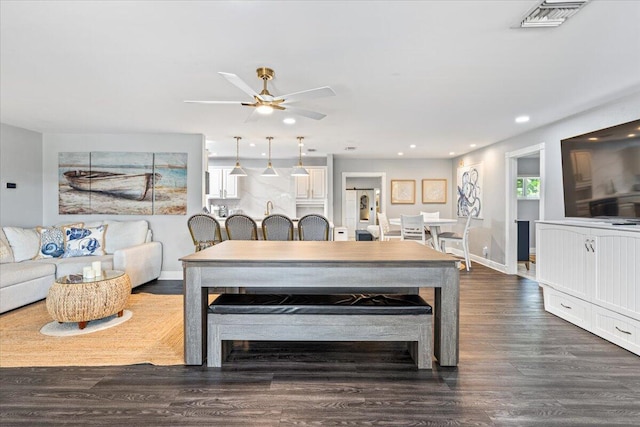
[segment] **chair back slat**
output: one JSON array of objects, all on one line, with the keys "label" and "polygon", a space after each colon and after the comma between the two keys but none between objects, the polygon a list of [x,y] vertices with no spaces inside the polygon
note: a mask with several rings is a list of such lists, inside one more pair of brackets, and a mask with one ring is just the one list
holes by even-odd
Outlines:
[{"label": "chair back slat", "polygon": [[424,219],[422,215],[401,215],[401,230],[402,240],[414,240],[419,241],[423,244],[427,243],[426,242],[426,235],[424,225]]}]

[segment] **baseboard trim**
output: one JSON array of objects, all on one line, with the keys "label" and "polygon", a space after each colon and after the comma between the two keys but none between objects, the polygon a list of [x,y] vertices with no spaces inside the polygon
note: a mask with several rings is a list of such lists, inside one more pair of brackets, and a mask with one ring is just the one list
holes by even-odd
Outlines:
[{"label": "baseboard trim", "polygon": [[[506,265],[502,264],[496,262],[470,253],[470,258],[472,262],[472,267],[474,262],[483,265],[487,267],[503,273],[508,274],[506,270]],[[454,248],[447,248],[450,253],[457,256],[464,258],[464,253],[462,250]]]},{"label": "baseboard trim", "polygon": [[159,276],[158,280],[183,280],[183,271],[179,270],[180,271],[161,271],[160,278]]}]

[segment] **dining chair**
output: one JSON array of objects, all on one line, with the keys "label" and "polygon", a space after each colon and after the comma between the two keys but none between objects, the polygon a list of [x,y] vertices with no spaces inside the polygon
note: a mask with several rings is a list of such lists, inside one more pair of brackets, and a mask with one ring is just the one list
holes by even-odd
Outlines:
[{"label": "dining chair", "polygon": [[473,214],[471,213],[467,216],[464,231],[460,234],[453,232],[447,232],[441,233],[438,237],[440,244],[441,250],[443,253],[446,252],[446,242],[462,244],[464,255],[466,270],[469,271],[470,267],[469,244],[468,239],[471,220],[473,218]]},{"label": "dining chair", "polygon": [[422,215],[401,215],[401,232],[402,240],[412,240],[417,241],[424,245],[426,242],[426,232],[424,226],[424,219]]},{"label": "dining chair", "polygon": [[222,241],[220,224],[213,216],[206,214],[199,213],[193,215],[188,219],[187,223],[195,248],[196,252],[211,246]]},{"label": "dining chair", "polygon": [[225,224],[228,240],[258,240],[257,233],[257,224],[252,218],[244,214],[233,214],[226,218]]},{"label": "dining chair", "polygon": [[[440,213],[439,211],[435,212],[428,212],[420,211],[421,216],[422,215],[425,222],[429,220],[430,219],[439,219],[440,217]],[[426,238],[428,239],[431,238],[431,231],[429,226],[425,226],[425,231],[426,229],[427,234]]]},{"label": "dining chair", "polygon": [[292,220],[284,214],[272,214],[265,217],[262,221],[262,228],[264,240],[289,241],[294,240],[294,226]]},{"label": "dining chair", "polygon": [[392,239],[401,239],[401,235],[400,230],[393,230],[390,228],[390,224],[388,219],[385,213],[377,213],[378,217],[379,229],[379,241],[388,241]]},{"label": "dining chair", "polygon": [[308,214],[299,219],[298,226],[299,240],[312,241],[329,241],[329,233],[330,225],[327,218],[318,214]]}]

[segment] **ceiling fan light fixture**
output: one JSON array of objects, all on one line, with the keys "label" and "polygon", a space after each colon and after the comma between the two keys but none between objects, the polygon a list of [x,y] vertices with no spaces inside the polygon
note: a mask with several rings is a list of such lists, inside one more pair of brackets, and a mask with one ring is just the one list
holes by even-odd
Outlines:
[{"label": "ceiling fan light fixture", "polygon": [[304,145],[302,141],[304,137],[297,137],[298,141],[299,153],[299,160],[297,166],[294,167],[291,174],[293,176],[309,176],[309,172],[303,167],[302,158],[302,146]]},{"label": "ceiling fan light fixture", "polygon": [[268,105],[260,105],[256,107],[256,111],[260,114],[264,115],[268,115],[272,114],[273,110],[274,110],[273,107],[272,107]]},{"label": "ceiling fan light fixture", "polygon": [[246,172],[243,170],[240,164],[239,159],[239,141],[242,137],[237,136],[233,138],[237,139],[236,140],[236,162],[235,166],[229,174],[229,175],[238,176],[247,176]]},{"label": "ceiling fan light fixture", "polygon": [[268,164],[266,169],[262,172],[261,176],[269,177],[278,176],[278,175],[277,171],[273,168],[271,160],[271,142],[273,138],[274,137],[267,137],[266,139],[268,140],[269,144],[269,151]]}]

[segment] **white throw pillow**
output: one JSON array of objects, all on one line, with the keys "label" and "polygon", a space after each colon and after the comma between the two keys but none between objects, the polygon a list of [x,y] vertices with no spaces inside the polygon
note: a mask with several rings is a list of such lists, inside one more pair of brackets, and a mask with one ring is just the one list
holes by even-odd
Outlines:
[{"label": "white throw pillow", "polygon": [[98,256],[105,255],[104,248],[105,247],[104,240],[105,233],[107,226],[103,225],[93,228],[63,227],[65,251],[62,257],[65,258],[85,256]]},{"label": "white throw pillow", "polygon": [[28,229],[17,227],[2,227],[13,252],[15,262],[19,262],[32,259],[38,255],[40,238],[39,233],[34,229]]},{"label": "white throw pillow", "polygon": [[105,223],[108,226],[105,238],[106,248],[106,254],[112,254],[117,250],[146,243],[147,233],[149,229],[147,220],[118,221],[110,220],[106,220]]}]

